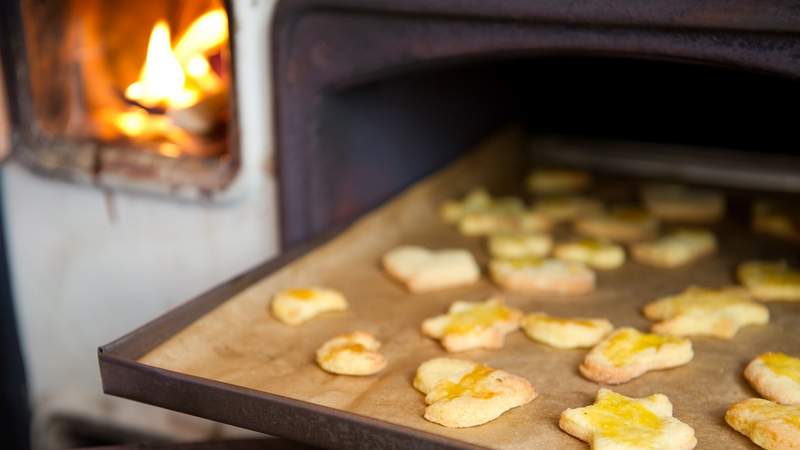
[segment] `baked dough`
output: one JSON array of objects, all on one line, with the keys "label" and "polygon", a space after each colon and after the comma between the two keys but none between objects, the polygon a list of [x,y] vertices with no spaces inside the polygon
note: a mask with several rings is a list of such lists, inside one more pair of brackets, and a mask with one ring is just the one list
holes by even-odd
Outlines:
[{"label": "baked dough", "polygon": [[447,314],[441,315],[425,320],[422,325],[422,334],[440,340],[444,348],[449,352],[458,352],[477,348],[492,349],[502,348],[506,334],[517,330],[522,313],[518,310],[506,306],[501,298],[491,298],[483,302],[468,302],[458,301],[453,303],[450,307]]},{"label": "baked dough", "polygon": [[623,265],[625,261],[625,252],[622,246],[614,243],[606,239],[587,237],[563,243],[557,245],[554,252],[555,257],[563,260],[583,263],[595,269],[605,270],[609,270],[617,268]]},{"label": "baked dough", "polygon": [[536,341],[558,348],[566,349],[591,347],[596,344],[606,335],[613,330],[613,325],[607,319],[566,318],[550,316],[544,313],[532,313],[527,315],[522,319],[521,326],[527,336]]},{"label": "baked dough", "polygon": [[602,202],[579,195],[555,195],[541,198],[536,201],[533,210],[543,215],[548,218],[553,222],[558,222],[572,220],[582,216],[600,213],[603,207]]},{"label": "baked dough", "polygon": [[757,201],[753,207],[752,219],[753,229],[757,232],[773,236],[795,242],[800,242],[800,213],[796,208],[793,212],[788,209],[771,202],[765,201]]},{"label": "baked dough", "polygon": [[640,376],[649,371],[677,367],[688,363],[693,357],[692,343],[687,339],[672,336],[642,333],[632,328],[625,327],[618,329],[609,335],[588,353],[580,367],[580,372],[587,378],[601,383],[616,384],[624,383]]},{"label": "baked dough", "polygon": [[473,212],[465,215],[459,222],[458,226],[459,232],[465,236],[483,236],[500,233],[538,232],[548,230],[551,226],[550,220],[546,217],[538,212],[526,210],[520,211],[511,211],[495,209]]},{"label": "baked dough", "polygon": [[425,394],[426,406],[424,416],[429,421],[451,428],[473,427],[492,421],[510,409],[527,404],[537,396],[535,389],[525,378],[467,360],[448,358],[436,358],[419,365],[413,384],[416,389]]},{"label": "baked dough", "polygon": [[275,318],[288,325],[298,325],[311,319],[321,313],[335,311],[344,311],[349,307],[345,298],[340,292],[330,289],[312,287],[310,288],[295,288],[282,291],[276,294],[271,303],[271,309]]},{"label": "baked dough", "polygon": [[[471,212],[485,210],[490,208],[494,201],[488,191],[483,187],[479,187],[473,189],[460,200],[446,200],[440,207],[440,214],[443,220],[449,224],[455,224],[465,215]],[[519,208],[523,210],[524,206],[519,199]]]},{"label": "baked dough", "polygon": [[782,404],[800,405],[800,358],[793,357],[780,352],[768,352],[760,355],[749,363],[744,372],[744,376],[763,397]]},{"label": "baked dough", "polygon": [[402,246],[394,249],[385,254],[382,262],[387,273],[404,283],[409,291],[416,293],[472,284],[478,281],[480,277],[480,270],[473,256],[468,251],[460,249],[430,250],[419,246]]},{"label": "baked dough", "polygon": [[747,291],[739,287],[728,287],[717,289],[710,289],[692,286],[680,294],[659,299],[645,306],[644,313],[649,320],[660,321],[652,326],[652,332],[680,336],[705,335],[728,339],[732,338],[741,327],[752,324],[763,325],[769,322],[769,310],[763,305],[752,301]]},{"label": "baked dough", "polygon": [[737,274],[742,284],[750,291],[751,295],[760,300],[767,301],[800,301],[800,271],[790,267],[783,261],[772,262],[768,261],[749,261],[738,265]]},{"label": "baked dough", "polygon": [[642,193],[643,201],[647,209],[657,218],[666,221],[672,221],[702,223],[710,223],[718,220],[723,216],[725,209],[725,200],[723,195],[720,191],[690,187],[679,184],[651,184],[643,188]]},{"label": "baked dough", "polygon": [[569,193],[584,190],[591,182],[591,176],[587,173],[579,170],[559,169],[536,169],[531,172],[526,180],[526,184],[529,190],[535,193],[542,194]]},{"label": "baked dough", "polygon": [[383,355],[378,352],[381,344],[374,336],[368,333],[356,331],[351,333],[340,335],[325,342],[316,352],[316,360],[320,367],[326,371],[336,374],[349,375],[372,375],[384,369],[387,363]]},{"label": "baked dough", "polygon": [[593,291],[595,284],[595,275],[593,271],[581,263],[549,258],[524,257],[526,258],[501,258],[493,259],[490,263],[490,272],[493,279],[497,284],[508,290],[533,293],[549,293],[569,295],[578,295]]},{"label": "baked dough", "polygon": [[748,437],[757,445],[768,450],[800,450],[800,405],[781,405],[768,400],[752,398],[737,403],[730,407],[725,415],[725,420],[732,428]]},{"label": "baked dough", "polygon": [[489,249],[492,256],[501,258],[536,257],[546,256],[551,250],[553,243],[553,239],[549,234],[541,233],[501,233],[490,236],[488,243]]},{"label": "baked dough", "polygon": [[589,236],[625,242],[631,242],[650,238],[654,236],[658,230],[659,224],[656,218],[646,211],[638,208],[630,207],[618,207],[607,212],[580,218],[575,223],[575,228],[578,233]]},{"label": "baked dough", "polygon": [[664,394],[656,394],[641,398],[631,398],[601,387],[598,392],[594,405],[566,410],[560,416],[559,427],[566,432],[589,444],[593,450],[632,450],[637,449],[660,450],[686,450],[693,449],[697,443],[693,428],[672,416],[673,412],[672,404]]},{"label": "baked dough", "polygon": [[635,260],[642,264],[662,268],[673,268],[688,264],[700,258],[714,253],[717,248],[716,238],[710,230],[684,228],[672,232],[653,241],[636,243],[631,247],[631,252]]}]

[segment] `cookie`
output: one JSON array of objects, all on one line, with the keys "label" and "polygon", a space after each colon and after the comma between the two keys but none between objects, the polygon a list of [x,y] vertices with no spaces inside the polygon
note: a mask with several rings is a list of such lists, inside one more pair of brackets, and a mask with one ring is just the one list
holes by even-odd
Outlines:
[{"label": "cookie", "polygon": [[298,325],[311,319],[320,313],[335,311],[343,311],[348,308],[348,304],[344,296],[339,292],[331,289],[317,288],[297,288],[282,291],[276,294],[271,303],[271,310],[275,318],[288,325]]},{"label": "cookie", "polygon": [[473,212],[465,215],[458,223],[458,228],[460,233],[465,236],[484,236],[493,234],[504,233],[538,232],[548,230],[551,226],[551,221],[541,214],[534,211],[523,210],[521,211],[513,211],[492,209],[490,210]]},{"label": "cookie", "polygon": [[490,252],[493,257],[506,258],[529,257],[529,256],[538,257],[546,256],[550,251],[554,242],[550,235],[542,233],[501,233],[490,236],[488,241],[488,245]]},{"label": "cookie", "polygon": [[765,261],[749,261],[738,265],[737,274],[741,283],[750,291],[751,295],[757,299],[765,301],[800,301],[800,271],[792,268],[782,261],[775,262]]},{"label": "cookie", "polygon": [[693,449],[697,443],[693,428],[673,417],[673,407],[666,395],[656,394],[641,398],[631,398],[601,387],[593,404],[585,407],[565,410],[560,416],[559,427],[569,434],[589,444],[593,450],[632,450],[637,449],[660,450],[686,450]]},{"label": "cookie", "polygon": [[653,241],[636,243],[631,248],[631,252],[635,260],[642,264],[660,268],[674,268],[688,264],[715,252],[717,248],[716,238],[712,232],[704,229],[694,229],[684,228],[672,232]]},{"label": "cookie", "polygon": [[416,293],[472,284],[478,281],[480,277],[480,270],[473,256],[467,250],[459,249],[431,250],[417,246],[402,246],[394,249],[385,254],[382,261],[384,269],[393,277],[404,283],[409,291]]},{"label": "cookie", "polygon": [[477,348],[496,349],[503,347],[505,336],[518,328],[522,313],[515,309],[507,307],[501,298],[491,298],[484,302],[468,302],[458,301],[453,303],[450,307],[447,314],[441,315],[425,320],[422,325],[422,334],[440,340],[443,347],[449,352],[458,352]]},{"label": "cookie", "polygon": [[769,310],[763,305],[753,301],[745,289],[737,287],[727,287],[719,289],[709,289],[692,286],[680,294],[663,298],[644,306],[644,314],[649,320],[660,321],[652,326],[652,332],[678,336],[705,335],[728,339],[732,338],[742,326],[754,324],[763,325],[769,322]]},{"label": "cookie", "polygon": [[606,270],[616,269],[624,264],[625,260],[625,252],[622,246],[605,239],[587,237],[559,244],[555,247],[554,254],[555,257],[563,260],[583,263],[595,269]]},{"label": "cookie", "polygon": [[[445,222],[449,224],[455,224],[465,215],[471,212],[489,209],[493,203],[493,199],[487,190],[481,186],[472,190],[468,193],[460,200],[449,200],[444,202],[440,207],[440,215]],[[520,209],[525,208],[520,200],[519,205]]]},{"label": "cookie", "polygon": [[595,284],[595,275],[593,271],[581,263],[548,258],[524,257],[526,258],[495,258],[490,263],[490,272],[493,280],[500,286],[508,290],[532,293],[548,293],[570,295],[578,295],[593,291]]},{"label": "cookie", "polygon": [[638,208],[628,207],[618,207],[607,212],[580,218],[575,223],[575,228],[578,233],[593,237],[610,239],[615,241],[630,242],[652,238],[658,230],[659,224],[656,218],[646,211]]},{"label": "cookie", "polygon": [[768,201],[758,201],[753,205],[752,220],[752,224],[754,231],[795,242],[800,242],[800,213],[796,208],[793,210]]},{"label": "cookie", "polygon": [[536,169],[529,174],[526,180],[526,184],[529,190],[534,193],[543,194],[568,193],[581,191],[588,187],[591,182],[591,176],[587,173],[579,170],[559,169]]},{"label": "cookie", "polygon": [[800,405],[781,405],[768,400],[751,398],[737,403],[730,407],[725,415],[725,420],[732,428],[748,437],[757,445],[768,450],[800,450]]},{"label": "cookie", "polygon": [[617,384],[623,383],[640,376],[649,371],[677,367],[688,363],[693,357],[692,343],[687,339],[672,336],[642,333],[635,329],[626,327],[615,330],[589,352],[580,367],[580,371],[586,378],[600,383]]},{"label": "cookie", "polygon": [[603,207],[600,201],[577,195],[557,195],[544,197],[536,201],[533,210],[545,216],[553,222],[559,222],[573,220],[579,217],[600,213]]},{"label": "cookie", "polygon": [[387,364],[386,360],[378,351],[381,344],[372,334],[357,331],[335,337],[325,342],[316,352],[316,360],[319,366],[326,371],[336,374],[361,376],[374,374],[384,369]]},{"label": "cookie", "polygon": [[744,372],[745,377],[762,396],[770,400],[783,404],[800,405],[800,358],[793,357],[782,353],[768,352],[760,355],[749,363]]},{"label": "cookie", "polygon": [[419,365],[413,384],[416,389],[425,394],[426,406],[424,416],[426,420],[451,428],[459,428],[477,426],[493,420],[512,408],[524,405],[536,398],[537,393],[532,385],[525,378],[481,364],[466,360],[447,358],[436,358]]},{"label": "cookie", "polygon": [[596,344],[613,329],[613,325],[605,319],[567,318],[555,317],[542,313],[532,313],[527,315],[522,319],[521,326],[526,335],[533,340],[561,349],[584,348],[590,347]]},{"label": "cookie", "polygon": [[673,221],[699,223],[709,223],[717,221],[724,215],[725,207],[725,200],[723,194],[717,190],[695,188],[677,184],[651,184],[643,188],[642,193],[643,202],[648,210],[657,218],[666,221]]}]

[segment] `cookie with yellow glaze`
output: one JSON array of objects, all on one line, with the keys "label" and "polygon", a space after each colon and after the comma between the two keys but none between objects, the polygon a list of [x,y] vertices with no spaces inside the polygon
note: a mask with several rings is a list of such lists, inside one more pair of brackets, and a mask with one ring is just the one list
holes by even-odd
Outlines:
[{"label": "cookie with yellow glaze", "polygon": [[316,360],[319,366],[326,371],[336,374],[362,376],[375,374],[386,367],[387,363],[383,355],[378,352],[381,344],[374,336],[368,333],[358,331],[337,336],[325,342],[316,352]]},{"label": "cookie with yellow glaze", "polygon": [[665,335],[642,333],[635,329],[626,327],[615,330],[589,352],[579,368],[581,373],[587,378],[600,383],[617,384],[623,383],[640,376],[649,371],[671,368],[687,364],[693,357],[692,343],[688,339]]},{"label": "cookie with yellow glaze", "polygon": [[783,261],[749,261],[738,265],[737,274],[742,284],[750,291],[751,295],[757,299],[765,301],[800,301],[800,271],[789,266]]},{"label": "cookie with yellow glaze", "polygon": [[741,327],[748,325],[763,325],[769,322],[769,310],[763,305],[753,301],[745,289],[738,287],[726,287],[718,289],[710,289],[693,286],[679,294],[662,298],[646,305],[643,310],[646,317],[651,320],[659,322],[652,326],[652,332],[678,336],[705,335],[728,339],[732,338]]},{"label": "cookie with yellow glaze", "polygon": [[710,223],[718,220],[723,216],[725,209],[725,200],[723,195],[720,191],[691,187],[679,184],[651,184],[643,188],[642,193],[643,202],[648,210],[657,218],[666,221],[673,221],[699,223]]},{"label": "cookie with yellow glaze", "polygon": [[800,450],[800,405],[783,405],[764,399],[751,398],[732,405],[725,414],[725,420],[732,428],[748,437],[757,445],[768,450]]},{"label": "cookie with yellow glaze", "polygon": [[451,305],[447,314],[437,316],[424,321],[421,328],[424,335],[440,340],[443,347],[449,352],[458,352],[477,348],[492,349],[502,348],[506,335],[518,329],[522,313],[518,310],[506,306],[501,298],[491,298],[483,302],[469,302],[457,301]]},{"label": "cookie with yellow glaze", "polygon": [[754,204],[752,214],[752,225],[754,230],[758,233],[764,234],[795,242],[800,242],[800,214],[795,207],[794,211],[769,201],[759,201]]},{"label": "cookie with yellow glaze", "polygon": [[569,318],[556,317],[541,313],[532,313],[527,315],[522,319],[521,326],[527,336],[536,341],[558,348],[566,349],[591,347],[613,330],[613,325],[605,319]]},{"label": "cookie with yellow glaze", "polygon": [[636,243],[631,248],[631,252],[635,260],[642,264],[662,268],[674,268],[688,264],[715,252],[717,248],[716,238],[712,232],[704,229],[688,228],[683,228],[667,234],[653,241]]},{"label": "cookie with yellow glaze", "polygon": [[553,239],[549,234],[541,233],[501,233],[490,236],[488,243],[489,250],[492,256],[501,258],[536,257],[546,256],[551,250],[553,243]]},{"label": "cookie with yellow glaze", "polygon": [[588,236],[626,242],[632,242],[652,238],[658,231],[659,223],[657,219],[648,212],[639,208],[631,207],[618,207],[606,212],[581,218],[575,222],[575,228],[578,233]]},{"label": "cookie with yellow glaze", "polygon": [[529,174],[526,180],[526,185],[530,191],[539,194],[571,193],[581,191],[587,188],[592,180],[590,175],[584,171],[565,169],[536,169]]},{"label": "cookie with yellow glaze", "polygon": [[800,405],[800,358],[793,357],[780,352],[768,352],[758,356],[749,363],[744,372],[745,377],[755,389],[765,398],[783,404]]},{"label": "cookie with yellow glaze", "polygon": [[565,410],[560,416],[559,427],[569,434],[589,444],[593,450],[632,450],[637,449],[660,450],[687,450],[695,448],[697,441],[693,428],[674,417],[672,404],[664,394],[656,394],[641,398],[631,398],[601,387],[598,393],[594,404],[584,407]]},{"label": "cookie with yellow glaze", "polygon": [[507,290],[531,293],[549,293],[567,295],[578,295],[593,291],[595,284],[595,273],[583,264],[578,262],[563,261],[558,259],[548,258],[524,257],[526,258],[496,258],[491,261],[489,267],[492,278],[496,283]]},{"label": "cookie with yellow glaze", "polygon": [[[480,211],[488,209],[492,206],[495,201],[487,190],[483,187],[479,187],[471,190],[461,200],[448,200],[441,204],[440,209],[440,215],[445,222],[449,224],[455,224],[465,215],[471,212]],[[524,205],[519,201],[519,209],[523,209]]]},{"label": "cookie with yellow glaze", "polygon": [[468,251],[461,249],[430,250],[419,246],[403,246],[393,249],[384,255],[382,262],[386,272],[403,283],[412,292],[422,292],[472,284],[478,281],[480,277],[480,270],[473,256]]},{"label": "cookie with yellow glaze", "polygon": [[298,325],[311,319],[321,313],[336,311],[345,311],[349,306],[343,294],[334,290],[315,287],[309,288],[299,288],[287,289],[276,294],[271,303],[271,309],[273,316],[282,322],[289,325]]},{"label": "cookie with yellow glaze", "polygon": [[606,270],[611,270],[619,267],[623,265],[625,261],[625,252],[622,246],[605,239],[587,237],[558,244],[555,248],[554,253],[555,257],[563,260],[583,263],[595,269]]},{"label": "cookie with yellow glaze", "polygon": [[476,426],[492,421],[510,409],[527,404],[537,396],[535,389],[525,378],[467,360],[448,358],[436,358],[419,365],[413,384],[416,389],[425,394],[426,406],[424,416],[429,421],[451,428],[459,428]]},{"label": "cookie with yellow glaze", "polygon": [[536,201],[533,210],[545,216],[554,222],[559,222],[573,220],[579,217],[598,213],[602,211],[603,206],[600,201],[579,195],[555,195],[541,198]]}]

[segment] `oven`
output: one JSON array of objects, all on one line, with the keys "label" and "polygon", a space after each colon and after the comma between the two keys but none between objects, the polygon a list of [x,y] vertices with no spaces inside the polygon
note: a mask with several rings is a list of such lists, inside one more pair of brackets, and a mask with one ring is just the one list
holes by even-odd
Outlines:
[{"label": "oven", "polygon": [[[11,280],[34,406],[63,388],[66,366],[82,392],[97,392],[96,366],[86,349],[119,336],[212,286],[223,284],[101,350],[100,363],[105,392],[317,445],[336,445],[330,430],[339,428],[347,445],[458,446],[435,437],[410,437],[404,430],[346,417],[280,397],[264,400],[251,390],[233,388],[139,365],[138,359],[229,299],[330,239],[419,182],[458,161],[500,129],[502,145],[489,145],[493,152],[514,154],[520,167],[538,162],[597,170],[609,177],[635,175],[790,196],[800,191],[800,175],[792,111],[799,97],[800,15],[791,2],[687,1],[654,4],[632,0],[608,2],[503,1],[282,0],[273,8],[272,2],[162,2],[142,13],[137,3],[20,1],[3,4],[18,21],[2,49],[10,122],[11,161],[4,167],[4,211]],[[136,92],[148,80],[146,62],[159,19],[165,19],[176,39],[203,13],[217,9],[225,11],[230,38],[192,65],[167,47],[159,53],[184,75],[183,92],[149,102]],[[89,80],[81,60],[98,64],[106,58],[120,63],[117,75],[98,69]],[[192,69],[226,82],[223,93],[192,78]],[[121,31],[131,15],[143,17],[135,35]],[[284,418],[320,424],[315,432],[295,428]],[[277,253],[279,247],[285,252],[280,260],[247,269]],[[51,343],[59,336],[69,336],[57,353]],[[64,28],[64,19],[73,17],[80,25]],[[493,178],[475,168],[474,180]],[[105,49],[93,47],[91,39],[109,43]],[[185,108],[180,95],[192,97]]]}]

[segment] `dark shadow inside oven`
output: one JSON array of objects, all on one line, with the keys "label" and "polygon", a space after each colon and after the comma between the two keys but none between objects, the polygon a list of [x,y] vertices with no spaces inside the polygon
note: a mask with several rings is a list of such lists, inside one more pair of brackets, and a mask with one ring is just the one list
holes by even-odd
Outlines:
[{"label": "dark shadow inside oven", "polygon": [[721,147],[768,153],[795,153],[797,141],[792,111],[800,97],[795,81],[786,78],[738,69],[684,62],[598,57],[546,57],[508,59],[444,65],[391,74],[332,90],[325,95],[317,127],[311,198],[312,228],[316,234],[335,224],[344,222],[378,204],[416,180],[446,164],[486,136],[506,124],[521,124],[530,132]]}]

